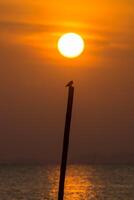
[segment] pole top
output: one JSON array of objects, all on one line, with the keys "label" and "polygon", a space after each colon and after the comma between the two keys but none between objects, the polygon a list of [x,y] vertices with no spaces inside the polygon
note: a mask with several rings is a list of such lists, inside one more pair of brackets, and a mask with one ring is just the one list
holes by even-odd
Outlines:
[{"label": "pole top", "polygon": [[69,81],[65,87],[72,87],[72,86],[74,83],[72,79],[71,81]]}]

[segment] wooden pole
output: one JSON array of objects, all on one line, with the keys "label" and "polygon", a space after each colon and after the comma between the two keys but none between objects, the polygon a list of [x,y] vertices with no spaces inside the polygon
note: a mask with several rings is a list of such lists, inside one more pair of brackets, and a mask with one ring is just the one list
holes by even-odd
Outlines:
[{"label": "wooden pole", "polygon": [[73,100],[74,92],[74,87],[71,85],[69,85],[68,98],[67,108],[66,117],[64,133],[63,145],[62,158],[60,172],[59,190],[58,195],[58,200],[63,200],[64,196],[64,191],[65,179],[67,163],[68,152],[69,142],[70,129],[72,113]]}]

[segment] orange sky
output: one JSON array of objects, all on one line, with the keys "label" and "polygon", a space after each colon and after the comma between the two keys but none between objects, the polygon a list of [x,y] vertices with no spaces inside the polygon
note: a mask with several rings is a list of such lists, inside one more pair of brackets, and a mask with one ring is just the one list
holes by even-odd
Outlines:
[{"label": "orange sky", "polygon": [[[109,56],[110,58],[110,53],[115,51],[119,52],[124,51],[133,51],[133,39],[132,37],[134,33],[132,21],[131,19],[134,17],[133,10],[133,1],[103,1],[101,2],[97,0],[95,1],[80,0],[78,1],[64,1],[60,0],[58,1],[52,0],[47,2],[42,0],[38,1],[22,1],[17,2],[14,0],[8,0],[0,2],[0,17],[1,25],[0,30],[5,33],[1,36],[5,37],[6,41],[12,37],[12,42],[17,43],[22,43],[26,45],[30,45],[33,49],[37,50],[39,54],[43,54],[44,60],[49,57],[54,63],[58,58],[62,65],[66,63],[64,61],[57,53],[56,45],[58,37],[63,33],[69,31],[75,31],[81,34],[84,38],[86,42],[86,48],[85,55],[80,59],[88,61],[94,62],[100,58],[100,54],[104,54],[109,52]],[[101,59],[106,59],[105,55],[101,55]],[[90,58],[86,55],[90,53]]]},{"label": "orange sky", "polygon": [[[133,126],[134,112],[134,97],[133,93],[134,85],[134,32],[133,21],[134,15],[133,10],[134,4],[133,0],[93,1],[85,0],[70,0],[66,1],[60,0],[51,0],[47,1],[39,0],[25,0],[21,1],[11,0],[0,0],[0,89],[1,93],[0,104],[1,137],[0,152],[0,159],[14,160],[21,159],[42,159],[42,152],[47,152],[49,148],[53,147],[55,154],[48,155],[52,159],[57,158],[60,147],[63,130],[65,108],[66,96],[66,91],[64,87],[68,80],[73,79],[75,83],[76,89],[71,145],[72,159],[77,160],[88,159],[90,154],[102,154],[104,157],[115,154],[121,157],[124,153],[130,157],[134,154],[132,141],[134,128]],[[57,50],[57,41],[61,33],[73,31],[81,34],[85,40],[86,46],[85,52],[78,59],[70,60],[62,57]],[[32,133],[33,144],[26,146],[25,151],[23,148],[27,138],[31,139]],[[118,150],[118,143],[120,138],[122,138],[121,149],[119,154]],[[7,137],[16,142],[16,146],[12,143],[5,142]],[[79,146],[83,147],[81,152],[79,152]],[[112,149],[114,143],[116,149]],[[6,147],[8,153],[4,153]],[[32,151],[36,152],[33,157]],[[41,145],[35,143],[38,141]],[[49,159],[46,155],[46,160]]]}]

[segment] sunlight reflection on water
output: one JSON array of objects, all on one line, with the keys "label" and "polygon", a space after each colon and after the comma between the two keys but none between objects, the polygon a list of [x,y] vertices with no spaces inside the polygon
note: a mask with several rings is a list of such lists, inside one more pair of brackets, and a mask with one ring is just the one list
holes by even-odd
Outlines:
[{"label": "sunlight reflection on water", "polygon": [[[82,166],[76,166],[78,167],[72,166],[70,166],[68,172],[67,170],[67,175],[65,185],[65,200],[72,200],[70,199],[77,200],[87,199],[87,194],[91,193],[90,194],[90,197],[93,198],[95,198],[95,191],[93,191],[93,184],[88,178],[88,174],[89,168],[87,171],[87,168]],[[50,191],[50,196],[52,199],[56,199],[57,197],[58,187],[57,189],[58,184],[59,174],[57,170],[55,171],[55,175],[53,174],[54,172],[49,176],[49,180],[52,181],[53,177],[55,177],[55,183],[52,184],[52,187]]]},{"label": "sunlight reflection on water", "polygon": [[72,199],[76,200],[87,199],[87,194],[90,194],[90,197],[95,197],[95,191],[92,190],[93,184],[90,179],[88,179],[87,169],[83,167],[80,167],[76,168],[72,166],[69,171],[67,175],[66,183],[66,187],[65,189],[66,193],[65,194],[66,200]]}]

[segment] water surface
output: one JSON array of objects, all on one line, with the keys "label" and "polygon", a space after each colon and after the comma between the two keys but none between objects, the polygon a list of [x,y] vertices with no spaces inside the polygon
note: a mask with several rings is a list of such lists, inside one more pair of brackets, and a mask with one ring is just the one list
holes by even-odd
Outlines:
[{"label": "water surface", "polygon": [[[66,181],[65,194],[65,200],[118,200],[134,200],[134,166],[128,166],[130,165],[122,166],[117,166],[107,165],[103,166],[91,165],[70,165],[68,168]],[[30,166],[0,165],[0,199],[3,200],[53,200],[57,199],[57,195],[59,174],[59,168],[56,166]]]}]

